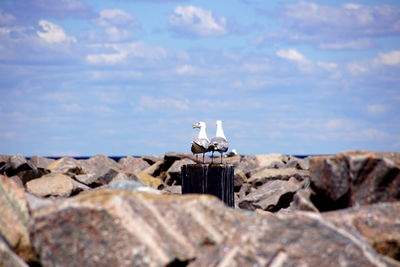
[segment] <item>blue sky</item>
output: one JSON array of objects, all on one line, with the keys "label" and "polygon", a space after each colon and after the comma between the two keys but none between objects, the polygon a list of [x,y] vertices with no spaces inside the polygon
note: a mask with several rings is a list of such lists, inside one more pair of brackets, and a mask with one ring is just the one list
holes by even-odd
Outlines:
[{"label": "blue sky", "polygon": [[166,0],[58,0],[1,0],[0,6],[0,153],[51,156],[68,155],[72,156],[101,154],[112,155],[128,155],[161,154],[170,151],[190,152],[190,143],[197,133],[190,125],[201,120],[207,122],[208,137],[215,135],[215,121],[221,119],[231,147],[243,154],[278,153],[291,154],[323,154],[351,150],[400,151],[400,2],[396,0],[364,1],[274,1],[248,0],[214,1]]}]

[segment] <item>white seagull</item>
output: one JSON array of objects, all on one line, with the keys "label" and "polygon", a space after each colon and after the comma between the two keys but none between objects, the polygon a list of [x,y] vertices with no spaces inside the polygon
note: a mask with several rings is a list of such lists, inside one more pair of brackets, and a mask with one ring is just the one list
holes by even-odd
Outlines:
[{"label": "white seagull", "polygon": [[216,136],[211,139],[209,149],[212,153],[212,162],[213,160],[213,155],[215,151],[216,151],[220,152],[221,156],[221,164],[222,162],[222,154],[228,150],[229,144],[224,134],[222,126],[222,122],[221,120],[217,120],[216,123],[217,128],[216,132]]},{"label": "white seagull", "polygon": [[204,164],[204,159],[205,153],[209,151],[210,142],[207,136],[206,131],[206,123],[201,121],[197,123],[192,125],[192,128],[200,128],[200,130],[198,136],[196,140],[192,141],[191,151],[195,154],[196,154],[196,159],[198,159],[198,154],[202,153],[203,155],[203,162]]}]

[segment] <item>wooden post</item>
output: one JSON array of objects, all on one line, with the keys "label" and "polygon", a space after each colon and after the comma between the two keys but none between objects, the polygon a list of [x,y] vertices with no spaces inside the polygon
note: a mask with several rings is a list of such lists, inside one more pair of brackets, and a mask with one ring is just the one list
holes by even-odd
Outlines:
[{"label": "wooden post", "polygon": [[182,194],[194,193],[205,194],[210,194],[216,196],[221,199],[224,203],[230,207],[234,207],[234,167],[229,165],[219,164],[212,164],[208,165],[204,164],[188,164],[182,166],[181,170],[182,184]]}]

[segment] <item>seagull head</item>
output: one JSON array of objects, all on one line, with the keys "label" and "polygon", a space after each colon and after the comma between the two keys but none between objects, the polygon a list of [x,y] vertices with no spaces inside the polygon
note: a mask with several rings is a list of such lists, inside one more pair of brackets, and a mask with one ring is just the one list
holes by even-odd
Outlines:
[{"label": "seagull head", "polygon": [[216,126],[222,126],[222,121],[221,120],[217,120],[216,122]]},{"label": "seagull head", "polygon": [[205,122],[201,121],[197,123],[192,125],[192,128],[201,128],[206,126]]}]

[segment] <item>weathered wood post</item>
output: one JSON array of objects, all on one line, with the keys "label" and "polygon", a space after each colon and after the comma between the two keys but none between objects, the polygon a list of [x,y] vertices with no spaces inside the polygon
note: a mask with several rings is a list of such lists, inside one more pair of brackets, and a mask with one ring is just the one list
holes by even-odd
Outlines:
[{"label": "weathered wood post", "polygon": [[234,207],[234,167],[230,165],[218,164],[188,164],[182,166],[181,170],[182,184],[182,194],[194,193],[205,194],[210,194],[216,196],[221,199],[224,203],[230,207]]}]

